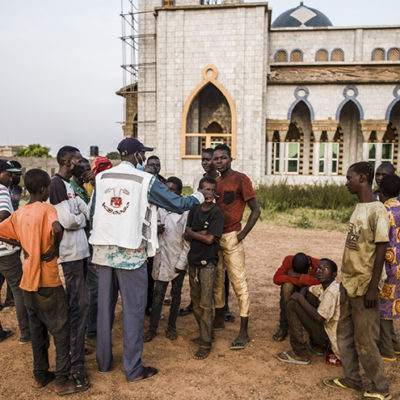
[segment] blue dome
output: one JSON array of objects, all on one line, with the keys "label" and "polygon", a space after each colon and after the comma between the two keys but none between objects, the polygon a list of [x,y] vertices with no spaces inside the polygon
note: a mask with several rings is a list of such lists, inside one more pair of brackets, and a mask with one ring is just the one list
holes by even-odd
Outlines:
[{"label": "blue dome", "polygon": [[291,9],[283,13],[277,17],[271,26],[272,28],[291,27],[321,27],[332,26],[332,24],[328,17],[321,12],[317,10],[303,5],[302,1],[299,6]]}]

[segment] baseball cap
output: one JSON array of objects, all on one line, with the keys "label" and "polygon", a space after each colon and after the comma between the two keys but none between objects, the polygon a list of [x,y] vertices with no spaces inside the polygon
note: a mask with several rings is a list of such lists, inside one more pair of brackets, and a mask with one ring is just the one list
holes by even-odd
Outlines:
[{"label": "baseball cap", "polygon": [[131,138],[126,138],[122,140],[119,144],[117,148],[121,155],[126,155],[135,153],[141,151],[153,151],[153,148],[147,147],[142,144],[138,139],[129,137]]},{"label": "baseball cap", "polygon": [[12,162],[2,159],[0,159],[0,172],[6,171],[11,172],[21,172],[21,169],[17,168],[14,167],[11,163]]},{"label": "baseball cap", "polygon": [[112,168],[113,166],[112,162],[106,157],[98,157],[92,162],[91,167],[91,168],[94,174],[96,175],[101,172],[106,170]]}]

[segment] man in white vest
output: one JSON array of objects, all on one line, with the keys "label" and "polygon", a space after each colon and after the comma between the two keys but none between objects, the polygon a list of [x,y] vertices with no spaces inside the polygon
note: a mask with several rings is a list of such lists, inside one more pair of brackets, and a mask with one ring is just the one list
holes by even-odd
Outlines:
[{"label": "man in white vest", "polygon": [[98,174],[96,178],[96,185],[92,204],[93,224],[89,241],[93,246],[93,263],[99,266],[99,286],[97,332],[97,359],[99,371],[105,373],[111,369],[113,357],[112,353],[111,334],[116,302],[120,290],[123,307],[123,359],[126,378],[129,382],[137,382],[151,377],[157,374],[158,370],[152,367],[143,367],[141,357],[143,346],[143,337],[145,310],[147,295],[147,257],[153,256],[157,247],[157,220],[156,205],[173,212],[182,213],[205,201],[201,191],[184,198],[173,193],[152,175],[143,171],[146,151],[153,151],[134,138],[125,138],[118,146],[122,162],[117,166]]}]

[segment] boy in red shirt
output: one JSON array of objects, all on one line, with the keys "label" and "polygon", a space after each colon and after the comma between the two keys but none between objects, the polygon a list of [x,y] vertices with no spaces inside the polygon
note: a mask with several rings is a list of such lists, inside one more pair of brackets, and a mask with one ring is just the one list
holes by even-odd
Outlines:
[{"label": "boy in red shirt", "polygon": [[274,283],[281,286],[280,295],[280,321],[279,328],[273,336],[273,340],[278,341],[283,341],[288,334],[289,327],[286,312],[288,302],[293,293],[301,289],[301,287],[306,286],[318,285],[319,281],[316,277],[316,270],[319,259],[314,258],[302,253],[297,253],[297,254],[285,257],[281,266],[274,275],[273,280]]},{"label": "boy in red shirt", "polygon": [[[244,174],[232,170],[231,165],[232,160],[230,147],[221,144],[215,147],[213,161],[217,170],[221,175],[217,180],[217,203],[224,216],[223,232],[220,241],[219,259],[214,289],[215,317],[214,330],[224,329],[224,313],[225,297],[224,293],[225,267],[229,278],[239,302],[241,324],[239,334],[232,343],[231,350],[237,350],[244,349],[249,342],[248,329],[249,305],[249,295],[245,270],[245,255],[242,241],[253,228],[259,217],[260,211],[252,185],[251,180]],[[246,224],[242,230],[241,222],[246,204],[250,207],[251,212]]]},{"label": "boy in red shirt", "polygon": [[[22,247],[25,255],[23,273],[20,285],[23,293],[25,305],[27,309],[31,334],[34,365],[34,380],[33,387],[42,388],[55,379],[56,381],[55,390],[57,394],[64,395],[87,390],[89,386],[80,385],[69,379],[71,367],[70,352],[70,331],[68,305],[67,298],[59,277],[57,261],[59,246],[63,233],[62,227],[58,221],[56,209],[46,202],[50,193],[50,177],[46,172],[39,169],[32,169],[26,173],[24,180],[26,189],[31,193],[29,203],[16,211],[7,219],[0,224],[0,240]],[[53,336],[56,349],[56,369],[55,373],[49,371],[48,353],[49,341],[48,331]]]}]

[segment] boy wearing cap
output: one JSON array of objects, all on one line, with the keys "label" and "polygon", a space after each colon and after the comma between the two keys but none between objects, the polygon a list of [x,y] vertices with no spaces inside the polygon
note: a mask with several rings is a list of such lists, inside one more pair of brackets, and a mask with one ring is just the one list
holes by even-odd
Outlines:
[{"label": "boy wearing cap", "polygon": [[[22,292],[19,286],[22,275],[22,266],[19,254],[19,247],[12,246],[0,241],[0,272],[8,282],[12,291],[14,298],[18,323],[21,335],[19,341],[22,344],[30,342],[30,336],[28,316],[24,304]],[[10,162],[0,158],[0,223],[8,218],[14,211],[12,206],[10,194],[8,189],[12,182],[13,173],[19,172],[22,170],[14,168]]]},{"label": "boy wearing cap", "polygon": [[159,371],[152,367],[143,367],[141,357],[143,346],[143,336],[147,286],[147,257],[154,255],[157,247],[157,215],[155,205],[177,213],[183,213],[204,201],[204,195],[199,191],[188,197],[181,197],[173,193],[163,184],[152,175],[143,171],[143,164],[146,160],[145,152],[154,150],[146,147],[136,138],[125,138],[118,146],[122,162],[117,166],[96,175],[96,184],[92,206],[93,210],[93,229],[89,241],[93,246],[93,263],[99,266],[99,283],[97,345],[97,361],[100,372],[109,372],[113,358],[112,354],[111,335],[116,302],[120,291],[123,305],[124,367],[126,378],[129,382],[136,382],[153,377]]}]

